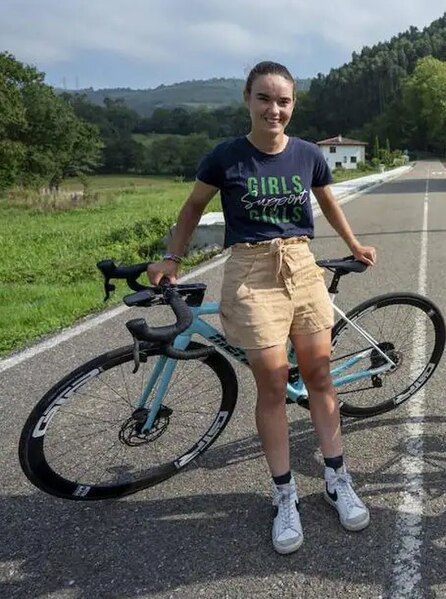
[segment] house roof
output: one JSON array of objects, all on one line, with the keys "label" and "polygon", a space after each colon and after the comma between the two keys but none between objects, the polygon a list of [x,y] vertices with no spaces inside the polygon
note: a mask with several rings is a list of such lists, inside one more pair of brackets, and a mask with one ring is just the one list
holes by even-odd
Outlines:
[{"label": "house roof", "polygon": [[338,136],[316,142],[318,146],[319,145],[324,145],[331,146],[342,145],[340,146],[349,145],[364,146],[368,145],[367,143],[362,141],[356,140],[350,138],[346,138],[339,134]]}]

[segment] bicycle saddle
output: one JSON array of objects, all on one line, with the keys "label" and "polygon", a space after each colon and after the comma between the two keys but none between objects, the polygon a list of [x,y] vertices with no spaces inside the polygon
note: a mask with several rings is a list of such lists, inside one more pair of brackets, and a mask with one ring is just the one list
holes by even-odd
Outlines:
[{"label": "bicycle saddle", "polygon": [[321,267],[326,268],[332,271],[335,271],[339,274],[346,274],[352,272],[360,273],[365,271],[367,268],[367,264],[356,259],[352,256],[344,258],[338,259],[316,260],[317,265]]}]

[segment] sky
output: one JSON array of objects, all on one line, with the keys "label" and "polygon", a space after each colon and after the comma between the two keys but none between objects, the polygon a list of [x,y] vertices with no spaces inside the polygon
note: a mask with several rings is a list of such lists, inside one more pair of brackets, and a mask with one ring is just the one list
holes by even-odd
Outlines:
[{"label": "sky", "polygon": [[45,73],[47,84],[68,89],[126,87],[137,89],[145,89],[187,80],[220,77],[244,78],[251,67],[261,60],[274,60],[285,64],[296,78],[312,77],[350,61],[352,52],[388,39],[413,25],[421,29],[443,15],[446,9],[445,0],[142,0],[0,0],[0,51],[7,51],[21,61],[34,66]]}]

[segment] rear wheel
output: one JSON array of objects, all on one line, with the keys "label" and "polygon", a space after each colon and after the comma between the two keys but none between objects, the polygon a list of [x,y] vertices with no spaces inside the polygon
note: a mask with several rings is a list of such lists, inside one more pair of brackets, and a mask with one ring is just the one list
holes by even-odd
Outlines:
[{"label": "rear wheel", "polygon": [[[433,374],[441,358],[445,343],[445,325],[440,310],[427,298],[411,293],[386,294],[373,298],[359,305],[348,313],[347,317],[364,330],[377,342],[378,346],[394,363],[395,367],[386,372],[339,386],[337,391],[341,406],[341,413],[346,416],[365,417],[376,415],[391,410],[407,400],[421,388]],[[377,369],[385,363],[385,358],[346,321],[340,320],[335,325],[332,336],[332,370],[361,352],[365,352],[367,357],[358,361],[353,367],[334,375],[333,379],[360,371]]]},{"label": "rear wheel", "polygon": [[[128,346],[102,355],[75,370],[52,388],[34,408],[25,425],[20,439],[19,452],[21,466],[28,479],[41,490],[56,496],[77,500],[88,500],[112,498],[130,494],[163,481],[176,473],[197,458],[217,439],[231,418],[237,400],[237,380],[232,365],[217,351],[203,360],[178,361],[153,427],[147,433],[141,430],[148,414],[145,408],[134,409],[160,353],[159,347],[142,348],[140,352],[140,369],[134,375],[133,346]],[[187,349],[197,349],[205,346],[192,342]]]}]

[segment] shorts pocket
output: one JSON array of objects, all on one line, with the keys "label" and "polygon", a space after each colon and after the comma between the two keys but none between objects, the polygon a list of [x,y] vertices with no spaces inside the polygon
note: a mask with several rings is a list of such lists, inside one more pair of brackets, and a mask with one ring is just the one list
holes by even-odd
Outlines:
[{"label": "shorts pocket", "polygon": [[256,255],[240,258],[232,255],[226,262],[224,272],[221,291],[221,305],[226,313],[236,300],[248,298],[251,292],[248,283],[251,273],[255,270],[257,259]]}]

